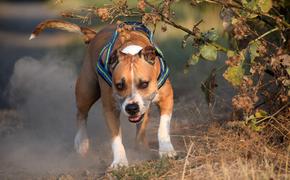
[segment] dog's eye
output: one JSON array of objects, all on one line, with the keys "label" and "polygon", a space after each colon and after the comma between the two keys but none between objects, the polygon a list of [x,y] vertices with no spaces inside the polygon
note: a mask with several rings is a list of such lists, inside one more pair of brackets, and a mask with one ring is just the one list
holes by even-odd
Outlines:
[{"label": "dog's eye", "polygon": [[118,83],[115,84],[116,89],[121,91],[122,90],[126,89],[125,88],[125,82],[122,78],[122,81]]},{"label": "dog's eye", "polygon": [[142,81],[139,83],[139,87],[140,89],[144,89],[148,87],[149,83],[148,81]]},{"label": "dog's eye", "polygon": [[114,86],[116,86],[116,89],[121,90],[123,90],[125,86],[124,85],[123,83],[118,83]]}]

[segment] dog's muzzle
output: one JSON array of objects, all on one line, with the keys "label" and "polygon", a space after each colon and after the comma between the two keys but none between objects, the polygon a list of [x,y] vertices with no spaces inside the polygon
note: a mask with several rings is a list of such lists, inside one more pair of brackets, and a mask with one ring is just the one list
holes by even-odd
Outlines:
[{"label": "dog's muzzle", "polygon": [[129,121],[135,123],[139,122],[143,119],[144,115],[144,114],[139,115],[141,114],[139,114],[140,110],[140,108],[138,104],[136,103],[130,103],[132,104],[127,104],[125,108],[125,110],[128,114],[129,115],[128,118]]},{"label": "dog's muzzle", "polygon": [[129,121],[133,123],[140,123],[143,119],[145,113],[148,109],[151,103],[156,96],[157,94],[156,90],[155,92],[154,92],[145,98],[135,98],[135,99],[129,96],[130,97],[122,97],[117,94],[114,94],[114,96],[117,101],[118,106],[128,118]]}]

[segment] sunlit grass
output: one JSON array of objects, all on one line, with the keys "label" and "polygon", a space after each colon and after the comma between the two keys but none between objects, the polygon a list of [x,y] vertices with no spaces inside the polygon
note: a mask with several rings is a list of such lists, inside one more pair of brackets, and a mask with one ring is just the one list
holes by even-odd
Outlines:
[{"label": "sunlit grass", "polygon": [[289,165],[288,167],[289,156],[286,152],[278,148],[269,147],[260,136],[247,130],[242,126],[236,126],[230,125],[222,127],[221,126],[212,124],[208,126],[206,132],[201,132],[202,128],[193,128],[192,135],[182,135],[182,131],[180,135],[174,135],[172,138],[180,142],[183,138],[184,147],[179,149],[180,158],[177,160],[164,159],[145,162],[130,166],[129,168],[123,168],[108,173],[106,177],[113,177],[119,179],[206,179],[212,179],[216,180],[223,179],[285,179],[289,178],[290,172]]}]

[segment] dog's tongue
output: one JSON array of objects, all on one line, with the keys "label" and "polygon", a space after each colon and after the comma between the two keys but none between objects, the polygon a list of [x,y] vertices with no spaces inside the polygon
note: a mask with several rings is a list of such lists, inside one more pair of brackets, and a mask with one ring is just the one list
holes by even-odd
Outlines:
[{"label": "dog's tongue", "polygon": [[128,118],[130,122],[139,122],[141,120],[141,116],[139,115],[135,115],[137,116],[131,116]]}]

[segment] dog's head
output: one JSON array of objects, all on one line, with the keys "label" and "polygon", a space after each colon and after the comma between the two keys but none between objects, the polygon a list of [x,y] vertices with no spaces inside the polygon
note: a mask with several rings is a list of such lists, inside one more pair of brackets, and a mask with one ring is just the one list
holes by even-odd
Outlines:
[{"label": "dog's head", "polygon": [[157,84],[157,80],[159,73],[159,69],[155,62],[158,61],[158,54],[155,48],[151,46],[147,46],[135,54],[125,53],[121,50],[117,50],[111,55],[110,60],[110,64],[112,75],[113,84],[112,86],[115,98],[121,111],[128,117],[129,121],[134,122],[139,122],[143,118],[144,114],[149,108],[150,104],[156,95],[158,88]]}]

